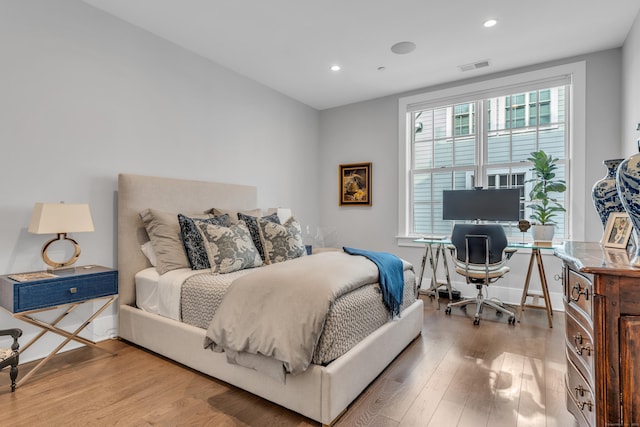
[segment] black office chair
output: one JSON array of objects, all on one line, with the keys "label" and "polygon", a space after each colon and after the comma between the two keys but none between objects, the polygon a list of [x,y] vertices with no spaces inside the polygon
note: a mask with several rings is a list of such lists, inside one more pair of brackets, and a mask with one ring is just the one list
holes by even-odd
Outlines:
[{"label": "black office chair", "polygon": [[497,224],[456,224],[452,232],[450,248],[456,272],[465,277],[468,284],[475,284],[478,291],[476,299],[465,299],[455,302],[450,302],[445,310],[445,314],[451,314],[451,307],[460,307],[465,311],[468,304],[476,304],[476,312],[474,318],[474,325],[479,325],[480,317],[484,306],[492,307],[498,316],[504,314],[508,315],[508,324],[515,324],[515,313],[505,308],[501,303],[486,299],[483,293],[483,287],[498,280],[511,270],[505,264],[517,250],[512,248],[507,248],[508,243],[503,227]]},{"label": "black office chair", "polygon": [[22,334],[22,330],[15,328],[14,329],[0,330],[0,336],[10,336],[14,339],[10,349],[0,349],[0,370],[4,369],[5,367],[10,366],[11,391],[14,392],[16,387],[16,380],[18,375],[19,351],[18,339]]}]

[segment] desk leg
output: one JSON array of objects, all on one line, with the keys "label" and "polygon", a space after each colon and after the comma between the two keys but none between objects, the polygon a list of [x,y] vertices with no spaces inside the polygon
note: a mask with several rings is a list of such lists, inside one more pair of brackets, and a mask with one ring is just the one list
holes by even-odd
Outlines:
[{"label": "desk leg", "polygon": [[449,270],[447,258],[446,253],[446,251],[442,244],[440,246],[443,257],[443,264],[445,271],[446,282],[446,286],[448,290],[449,296],[449,302],[453,301],[452,291],[452,287]]},{"label": "desk leg", "polygon": [[[533,248],[531,254],[520,305],[518,312],[518,322],[520,322],[522,313],[525,307],[538,308],[543,308],[546,310],[550,329],[553,327],[552,318],[552,308],[543,263],[542,256],[540,250]],[[525,303],[528,296],[539,296],[538,294],[529,294],[529,287],[533,268],[534,260],[537,265],[542,291],[542,295],[544,302],[544,306],[530,305]]]},{"label": "desk leg", "polygon": [[417,294],[419,294],[421,287],[424,274],[426,265],[426,263],[429,253],[429,245],[425,245],[425,250],[423,254],[420,273],[418,277],[417,292]]},{"label": "desk leg", "polygon": [[526,304],[526,300],[528,296],[528,291],[530,283],[534,260],[535,258],[535,250],[532,250],[529,263],[526,277],[522,295],[517,318],[518,322],[520,322],[522,313]]},{"label": "desk leg", "polygon": [[430,289],[429,290],[430,294],[436,298],[437,306],[439,310],[440,308],[439,295],[437,287],[437,266],[439,255],[438,249],[437,249],[434,257],[434,250],[430,243],[428,245],[426,245],[430,247],[429,257],[432,273]]},{"label": "desk leg", "polygon": [[[46,323],[28,316],[21,316],[19,319],[44,329],[38,336],[28,343],[28,347],[49,331],[67,338],[53,350],[48,356],[43,359],[16,384],[17,387],[22,384],[42,367],[68,343],[72,340],[76,341],[109,353],[115,355],[116,353],[100,347],[94,342],[77,335],[85,328],[108,307],[113,303],[116,297],[110,297],[108,301],[78,328],[72,333],[56,327],[55,325],[65,316],[81,303],[75,304],[68,309],[51,324]],[[20,352],[24,351],[23,347]]]},{"label": "desk leg", "polygon": [[536,256],[539,274],[541,282],[541,286],[545,302],[545,306],[547,314],[550,329],[553,327],[552,320],[553,313],[548,289],[548,286],[544,269],[542,257],[540,250],[536,251]]}]

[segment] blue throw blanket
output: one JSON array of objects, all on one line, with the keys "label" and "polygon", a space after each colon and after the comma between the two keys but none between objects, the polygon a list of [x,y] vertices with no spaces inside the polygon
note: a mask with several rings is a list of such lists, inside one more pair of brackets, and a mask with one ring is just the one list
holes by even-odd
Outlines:
[{"label": "blue throw blanket", "polygon": [[377,252],[357,249],[346,247],[342,247],[347,254],[364,256],[377,265],[379,272],[379,283],[382,291],[383,301],[390,312],[392,316],[398,316],[403,299],[404,276],[403,269],[403,263],[401,259],[392,254],[384,252]]}]

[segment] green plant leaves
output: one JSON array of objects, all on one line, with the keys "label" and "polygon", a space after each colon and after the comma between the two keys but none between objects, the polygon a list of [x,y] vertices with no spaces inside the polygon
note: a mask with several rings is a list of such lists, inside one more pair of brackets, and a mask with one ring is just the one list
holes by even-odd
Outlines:
[{"label": "green plant leaves", "polygon": [[566,191],[566,183],[562,180],[556,178],[556,171],[558,167],[556,163],[559,159],[547,154],[542,150],[530,153],[528,160],[532,163],[533,178],[525,182],[535,182],[530,192],[529,196],[531,203],[528,207],[532,210],[531,219],[540,224],[545,224],[550,223],[557,214],[557,213],[567,211],[556,199],[551,197],[549,193],[561,193]]}]

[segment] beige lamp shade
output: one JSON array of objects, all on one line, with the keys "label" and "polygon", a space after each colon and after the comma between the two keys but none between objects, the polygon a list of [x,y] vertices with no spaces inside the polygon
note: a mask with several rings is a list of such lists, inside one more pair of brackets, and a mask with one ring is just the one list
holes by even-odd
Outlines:
[{"label": "beige lamp shade", "polygon": [[45,203],[36,203],[33,211],[31,220],[28,231],[35,234],[54,234],[80,232],[93,232],[94,228],[88,204]]},{"label": "beige lamp shade", "polygon": [[[33,212],[28,231],[35,234],[57,234],[57,237],[45,243],[41,253],[44,262],[51,267],[48,271],[53,271],[68,268],[77,261],[81,252],[79,245],[75,240],[68,237],[66,233],[81,232],[93,232],[94,228],[88,204],[43,203],[36,203]],[[51,245],[58,241],[65,241],[69,242],[73,245],[74,251],[73,255],[67,260],[60,262],[52,260],[48,255],[48,250]]]}]

